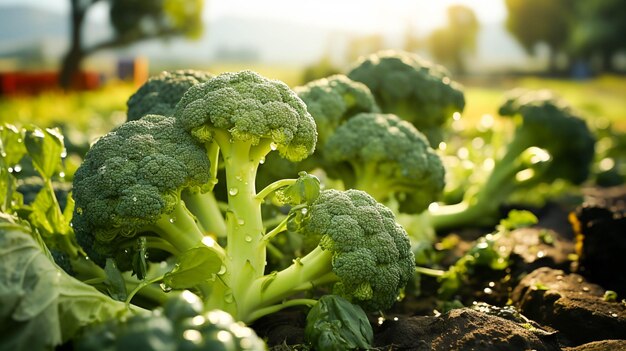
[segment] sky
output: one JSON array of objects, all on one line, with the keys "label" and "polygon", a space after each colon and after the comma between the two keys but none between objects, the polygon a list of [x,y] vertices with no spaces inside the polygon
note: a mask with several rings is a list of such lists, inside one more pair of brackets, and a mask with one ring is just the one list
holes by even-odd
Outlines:
[{"label": "sky", "polygon": [[[426,31],[445,24],[445,9],[452,4],[461,4],[472,7],[481,23],[502,22],[506,15],[504,0],[339,0],[205,0],[204,18],[210,21],[221,17],[232,16],[252,18],[290,20],[301,23],[308,23],[312,26],[366,32],[392,32],[404,30],[408,22],[418,30]],[[0,6],[13,5],[31,5],[61,13],[69,13],[69,0],[0,0]],[[106,5],[102,2],[89,12],[89,20],[105,21],[107,14]]]}]

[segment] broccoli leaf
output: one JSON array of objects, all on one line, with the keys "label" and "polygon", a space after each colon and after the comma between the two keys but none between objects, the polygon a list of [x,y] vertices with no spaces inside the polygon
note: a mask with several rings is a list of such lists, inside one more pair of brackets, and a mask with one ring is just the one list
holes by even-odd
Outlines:
[{"label": "broccoli leaf", "polygon": [[29,155],[32,159],[35,168],[45,180],[51,179],[61,165],[61,161],[64,150],[63,137],[58,129],[43,129],[33,126],[31,126],[25,129],[24,142]]},{"label": "broccoli leaf", "polygon": [[341,350],[364,349],[371,349],[371,344],[373,340],[373,332],[371,326],[365,313],[361,307],[352,304],[342,297],[334,295],[324,295],[312,308],[307,316],[307,324],[305,330],[305,337],[313,346],[316,350]]},{"label": "broccoli leaf", "polygon": [[105,282],[109,295],[113,298],[119,301],[123,301],[127,298],[127,294],[125,282],[121,272],[118,268],[113,259],[108,258],[105,265],[104,270],[106,274],[107,278]]},{"label": "broccoli leaf", "polygon": [[68,275],[53,262],[34,239],[29,227],[17,223],[15,218],[2,214],[0,218],[0,259],[3,263],[0,268],[0,336],[6,349],[30,349],[34,350],[49,349],[70,339],[84,326],[116,317],[128,311],[125,304],[111,299],[94,288],[79,281]]},{"label": "broccoli leaf", "polygon": [[165,274],[163,282],[168,288],[177,289],[182,289],[194,287],[200,282],[210,280],[221,270],[222,262],[219,256],[213,251],[206,247],[196,247],[185,252],[178,257],[178,261],[175,267],[169,272]]}]

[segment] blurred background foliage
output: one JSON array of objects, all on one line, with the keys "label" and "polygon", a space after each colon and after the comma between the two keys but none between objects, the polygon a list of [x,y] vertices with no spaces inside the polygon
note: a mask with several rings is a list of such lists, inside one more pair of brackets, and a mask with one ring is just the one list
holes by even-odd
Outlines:
[{"label": "blurred background foliage", "polygon": [[215,73],[251,68],[266,76],[281,80],[293,87],[318,78],[347,71],[361,56],[385,49],[399,49],[414,52],[446,67],[456,80],[464,84],[467,104],[462,119],[475,124],[486,115],[495,115],[504,91],[516,87],[552,89],[582,111],[595,127],[626,132],[626,43],[621,35],[626,31],[626,2],[617,0],[577,1],[503,0],[447,0],[438,2],[394,0],[382,4],[372,1],[343,1],[338,3],[327,0],[294,4],[286,0],[270,0],[259,3],[219,0],[152,1],[140,0],[61,0],[53,2],[0,0],[0,121],[21,124],[36,123],[43,126],[60,125],[90,141],[124,120],[126,98],[149,76],[165,69],[195,68]]}]

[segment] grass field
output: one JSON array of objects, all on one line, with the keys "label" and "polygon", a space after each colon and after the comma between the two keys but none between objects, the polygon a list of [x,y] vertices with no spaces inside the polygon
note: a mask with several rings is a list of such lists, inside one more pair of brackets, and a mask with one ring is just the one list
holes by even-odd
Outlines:
[{"label": "grass field", "polygon": [[[593,126],[604,127],[609,120],[616,129],[626,132],[626,77],[607,76],[585,81],[579,81],[533,78],[495,79],[478,79],[465,81],[466,107],[463,117],[469,122],[476,121],[485,114],[495,115],[506,91],[515,87],[524,87],[534,89],[546,88],[554,90],[582,112]],[[66,94],[61,92],[52,92],[33,97],[0,98],[0,121],[22,125],[33,123],[42,126],[49,126],[62,124],[71,125],[74,131],[81,131],[91,138],[107,131],[115,125],[125,120],[126,101],[136,88],[127,83],[113,82],[96,91]],[[284,81],[291,86],[301,84],[301,73],[297,68],[264,66],[258,67],[223,66],[208,68],[213,73],[243,69],[254,69],[268,77]]]},{"label": "grass field", "polygon": [[531,89],[551,89],[571,103],[575,107],[596,127],[605,127],[609,120],[617,130],[626,131],[626,77],[605,76],[589,80],[580,81],[534,78],[526,78],[502,80],[495,82],[477,83],[466,82],[466,108],[463,116],[471,120],[479,117],[486,113],[496,114],[498,106],[502,101],[504,92],[515,87],[523,87]]}]

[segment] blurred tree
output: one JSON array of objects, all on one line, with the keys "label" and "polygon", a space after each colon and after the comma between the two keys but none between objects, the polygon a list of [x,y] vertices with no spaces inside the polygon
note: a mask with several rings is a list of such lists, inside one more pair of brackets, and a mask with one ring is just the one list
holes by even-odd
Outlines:
[{"label": "blurred tree", "polygon": [[[507,30],[516,38],[528,54],[534,55],[537,44],[544,43],[550,48],[549,67],[550,71],[554,72],[557,68],[557,55],[565,50],[570,38],[570,34],[574,17],[574,1],[568,0],[504,0],[508,11],[506,22]],[[586,2],[595,2],[587,0],[580,0]]]},{"label": "blurred tree", "polygon": [[578,0],[576,3],[576,9],[577,17],[576,24],[572,38],[572,47],[576,55],[588,60],[594,55],[599,55],[601,59],[601,70],[611,72],[615,70],[613,63],[613,59],[616,53],[622,50],[626,49],[626,41],[623,36],[626,32],[626,1],[622,0],[596,0],[592,1],[584,0]]},{"label": "blurred tree", "polygon": [[405,27],[404,36],[404,46],[403,44],[404,51],[411,52],[415,52],[422,48],[424,44],[422,40],[416,34],[416,30],[411,23],[407,23]]},{"label": "blurred tree", "polygon": [[472,9],[463,5],[453,5],[448,8],[447,13],[448,22],[446,27],[435,30],[428,38],[428,46],[431,53],[438,62],[447,66],[457,73],[462,74],[466,73],[466,66],[465,61],[467,54],[475,53],[477,35],[480,25]]},{"label": "blurred tree", "polygon": [[370,35],[356,36],[351,38],[348,42],[346,52],[346,57],[348,62],[352,62],[356,61],[359,57],[383,50],[385,45],[384,38],[381,34],[372,34]]},{"label": "blurred tree", "polygon": [[302,73],[302,77],[301,81],[299,85],[303,85],[311,81],[331,76],[332,75],[341,73],[340,69],[333,64],[330,54],[326,53],[316,62],[309,65],[305,67]]},{"label": "blurred tree", "polygon": [[[74,75],[79,71],[82,61],[91,54],[99,50],[126,46],[140,41],[157,38],[169,38],[182,35],[191,38],[198,38],[202,31],[201,14],[204,0],[70,0],[71,7],[70,24],[71,30],[70,47],[63,59],[60,76],[60,83],[63,88],[70,88]],[[96,44],[89,47],[84,47],[83,40],[83,26],[88,10],[97,3],[108,1],[110,8],[110,22],[114,30],[114,36],[108,40]]]}]

